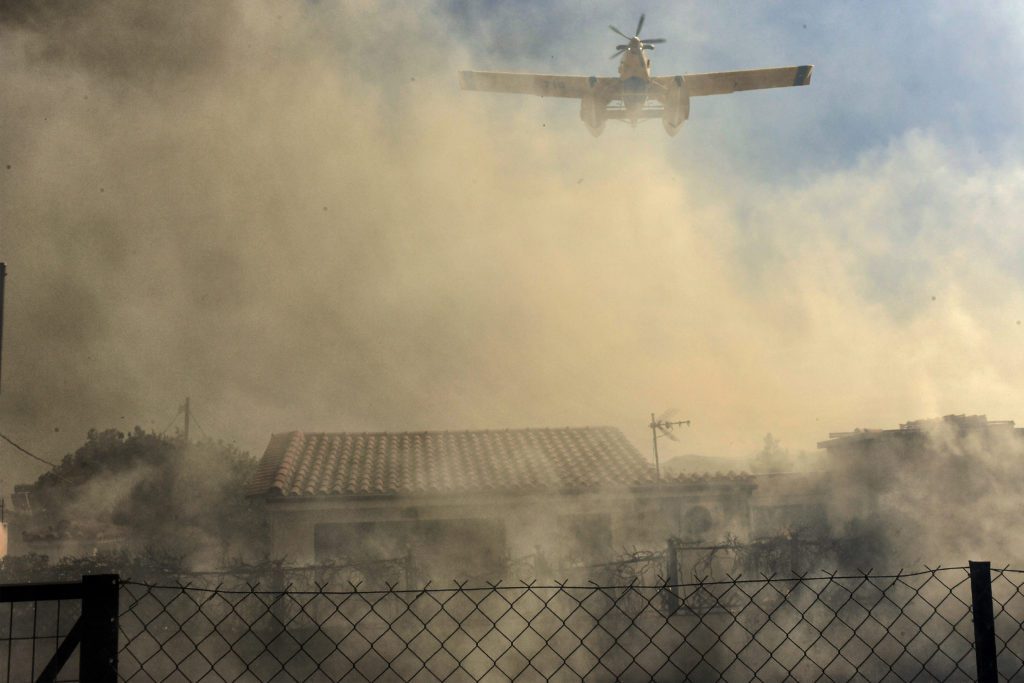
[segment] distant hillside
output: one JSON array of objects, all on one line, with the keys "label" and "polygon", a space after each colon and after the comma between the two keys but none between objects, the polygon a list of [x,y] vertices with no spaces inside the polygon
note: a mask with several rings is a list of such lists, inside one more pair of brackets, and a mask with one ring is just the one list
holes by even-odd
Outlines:
[{"label": "distant hillside", "polygon": [[750,465],[747,460],[733,458],[692,454],[687,454],[666,459],[661,462],[662,471],[671,474],[729,472],[750,471]]}]

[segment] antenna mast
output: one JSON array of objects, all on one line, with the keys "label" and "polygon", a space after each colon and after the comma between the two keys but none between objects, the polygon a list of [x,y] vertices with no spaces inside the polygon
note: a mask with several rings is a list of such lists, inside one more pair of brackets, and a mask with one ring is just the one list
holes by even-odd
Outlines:
[{"label": "antenna mast", "polygon": [[674,441],[679,441],[672,432],[675,427],[685,425],[690,426],[690,420],[671,421],[656,418],[654,413],[651,413],[651,421],[649,426],[652,431],[652,436],[653,450],[656,468],[656,479],[660,484],[660,463],[658,449],[658,437],[667,437]]}]

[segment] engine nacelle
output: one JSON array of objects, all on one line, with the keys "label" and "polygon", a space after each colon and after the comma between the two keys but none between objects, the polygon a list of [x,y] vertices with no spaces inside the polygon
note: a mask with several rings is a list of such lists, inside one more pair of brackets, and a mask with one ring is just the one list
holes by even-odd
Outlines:
[{"label": "engine nacelle", "polygon": [[583,97],[581,100],[581,106],[580,117],[591,134],[595,137],[599,136],[603,131],[606,123],[605,110],[605,105],[599,102],[593,97]]},{"label": "engine nacelle", "polygon": [[672,137],[676,134],[688,118],[690,107],[688,90],[683,76],[676,76],[663,99],[663,113],[662,120],[665,131]]}]

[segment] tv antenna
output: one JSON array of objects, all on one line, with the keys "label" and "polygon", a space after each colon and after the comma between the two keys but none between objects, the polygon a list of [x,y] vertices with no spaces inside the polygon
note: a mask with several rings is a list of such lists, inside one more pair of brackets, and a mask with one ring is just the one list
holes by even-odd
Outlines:
[{"label": "tv antenna", "polygon": [[656,470],[656,479],[660,484],[660,465],[658,449],[658,439],[664,437],[668,438],[673,441],[679,440],[673,432],[674,428],[684,425],[688,426],[691,424],[690,420],[673,421],[669,420],[676,413],[676,409],[671,409],[656,418],[654,413],[651,413],[651,421],[649,426],[652,431],[652,439]]}]

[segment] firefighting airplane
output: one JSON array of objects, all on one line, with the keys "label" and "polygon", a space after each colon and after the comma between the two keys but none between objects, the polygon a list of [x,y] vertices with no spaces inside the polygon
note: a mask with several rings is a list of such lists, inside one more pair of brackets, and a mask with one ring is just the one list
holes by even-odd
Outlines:
[{"label": "firefighting airplane", "polygon": [[596,137],[602,133],[607,119],[621,120],[635,126],[642,119],[660,118],[667,133],[674,136],[689,117],[690,97],[732,93],[737,91],[809,85],[813,65],[667,76],[651,76],[650,60],[644,53],[666,39],[643,39],[639,37],[645,17],[641,14],[634,36],[628,36],[614,26],[608,27],[629,42],[618,46],[611,59],[622,55],[619,67],[619,77],[569,76],[498,72],[459,71],[461,89],[581,99],[580,116],[589,131]]}]

